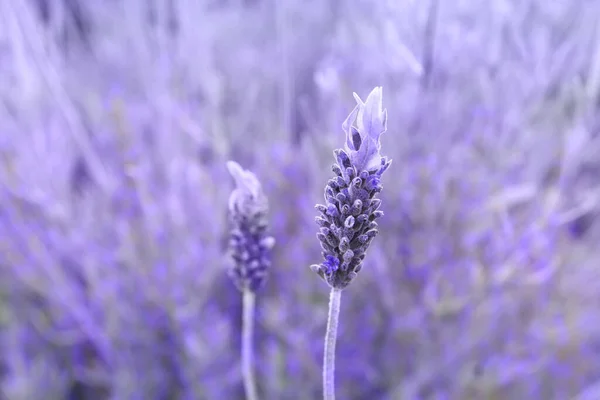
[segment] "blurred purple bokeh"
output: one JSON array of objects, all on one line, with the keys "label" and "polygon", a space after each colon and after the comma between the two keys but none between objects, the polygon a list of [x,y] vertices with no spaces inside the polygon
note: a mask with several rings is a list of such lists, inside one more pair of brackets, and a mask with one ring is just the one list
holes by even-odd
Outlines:
[{"label": "blurred purple bokeh", "polygon": [[361,274],[343,294],[337,355],[336,384],[340,400],[600,399],[600,230],[598,222],[600,187],[600,2],[585,0],[455,0],[109,0],[0,0],[0,400],[151,400],[244,399],[239,362],[241,297],[225,273],[224,251],[227,238],[227,199],[234,186],[224,164],[231,158],[257,174],[270,200],[272,233],[277,241],[270,278],[257,298],[256,346],[258,386],[262,399],[309,400],[321,397],[321,365],[329,289],[308,267],[321,260],[313,204],[321,202],[335,148],[343,146],[342,121],[354,105],[353,90],[364,98],[374,86],[381,86],[389,120],[382,153],[395,161],[383,179],[381,233],[371,246]]}]

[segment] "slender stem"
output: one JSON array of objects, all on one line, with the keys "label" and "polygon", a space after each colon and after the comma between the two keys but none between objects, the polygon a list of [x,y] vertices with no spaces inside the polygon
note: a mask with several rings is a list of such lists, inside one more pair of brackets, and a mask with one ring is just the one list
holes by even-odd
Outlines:
[{"label": "slender stem", "polygon": [[253,349],[254,307],[255,309],[255,294],[250,290],[244,290],[243,294],[242,347],[241,351],[242,355],[242,372],[245,391],[247,400],[257,400],[258,398],[253,366],[254,362]]},{"label": "slender stem", "polygon": [[325,339],[324,359],[323,370],[323,384],[324,400],[335,400],[335,386],[334,381],[335,359],[335,350],[339,318],[341,295],[341,290],[339,289],[332,288],[330,294],[329,310],[327,328]]}]

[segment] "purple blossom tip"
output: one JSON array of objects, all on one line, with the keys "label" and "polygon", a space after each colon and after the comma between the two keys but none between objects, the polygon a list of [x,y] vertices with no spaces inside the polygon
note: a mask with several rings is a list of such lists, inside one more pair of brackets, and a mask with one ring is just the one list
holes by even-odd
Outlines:
[{"label": "purple blossom tip", "polygon": [[262,206],[266,207],[266,198],[263,193],[261,184],[255,174],[247,170],[244,170],[236,161],[228,161],[226,165],[235,182],[236,186],[235,190],[231,194],[229,200],[229,210],[239,209],[250,206]]},{"label": "purple blossom tip", "polygon": [[387,129],[387,110],[383,108],[382,87],[375,87],[364,102],[355,92],[354,95],[357,105],[348,116],[342,125],[342,128],[346,134],[345,149],[349,156],[354,166],[360,171],[365,170],[370,171],[380,167],[381,154],[380,153],[381,146],[380,137]]}]

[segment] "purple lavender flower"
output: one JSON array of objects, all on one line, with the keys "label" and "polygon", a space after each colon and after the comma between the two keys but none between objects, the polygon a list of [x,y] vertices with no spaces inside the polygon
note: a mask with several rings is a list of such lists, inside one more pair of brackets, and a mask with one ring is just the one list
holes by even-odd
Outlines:
[{"label": "purple lavender flower", "polygon": [[343,289],[353,280],[361,269],[365,254],[371,242],[378,232],[376,220],[384,214],[379,209],[381,201],[375,197],[382,190],[381,177],[391,164],[391,160],[381,156],[380,152],[381,148],[380,137],[387,129],[387,110],[382,108],[382,87],[376,87],[369,95],[364,103],[355,92],[354,96],[358,104],[349,115],[342,125],[346,138],[344,149],[335,149],[334,154],[337,161],[332,168],[335,175],[327,184],[325,191],[325,205],[315,205],[321,215],[315,218],[320,228],[317,236],[321,243],[322,253],[325,261],[319,265],[312,265],[311,268],[333,288]]},{"label": "purple lavender flower", "polygon": [[267,218],[268,208],[268,201],[256,176],[251,172],[243,169],[235,162],[229,161],[226,166],[236,182],[236,188],[231,194],[229,200],[229,213],[232,226],[230,232],[229,251],[232,261],[228,273],[239,290],[243,291],[247,289],[254,292],[264,284],[270,264],[270,252],[275,242],[274,238],[267,234],[268,224]]},{"label": "purple lavender flower", "polygon": [[230,243],[230,250],[232,263],[229,271],[229,275],[243,295],[242,345],[241,352],[242,373],[246,396],[248,400],[258,400],[257,388],[253,368],[254,361],[253,348],[254,313],[255,305],[255,291],[264,284],[270,264],[269,253],[275,242],[273,237],[267,235],[267,224],[268,201],[256,176],[249,171],[242,169],[239,164],[229,160],[227,166],[236,183],[236,188],[229,197],[229,208],[232,225]]}]

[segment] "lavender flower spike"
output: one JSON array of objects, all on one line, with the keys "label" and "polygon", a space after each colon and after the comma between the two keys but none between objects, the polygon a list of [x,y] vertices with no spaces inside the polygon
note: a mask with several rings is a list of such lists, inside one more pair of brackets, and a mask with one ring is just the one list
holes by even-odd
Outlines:
[{"label": "lavender flower spike", "polygon": [[232,261],[228,272],[234,283],[242,293],[242,306],[243,310],[242,327],[242,344],[241,353],[242,375],[247,400],[257,400],[258,396],[253,367],[254,362],[253,343],[254,317],[256,291],[264,284],[270,264],[269,254],[275,242],[274,238],[267,235],[267,222],[268,202],[258,179],[252,172],[245,170],[237,163],[229,161],[226,166],[236,182],[236,187],[229,197],[229,213],[232,226],[230,235],[229,250]]},{"label": "lavender flower spike", "polygon": [[380,181],[383,173],[389,168],[391,161],[380,155],[381,146],[380,137],[387,129],[387,112],[382,106],[382,87],[375,87],[364,102],[354,93],[357,104],[342,126],[346,136],[344,149],[338,149],[333,152],[337,162],[331,167],[335,175],[325,186],[325,205],[315,205],[321,215],[316,217],[316,221],[320,228],[317,236],[321,244],[324,261],[319,265],[312,265],[311,269],[327,282],[331,289],[323,362],[323,392],[324,400],[335,400],[334,370],[335,366],[335,350],[341,300],[341,291],[349,285],[360,270],[367,250],[371,242],[378,232],[375,220],[384,214],[378,210],[381,202],[376,196],[382,189]]},{"label": "lavender flower spike", "polygon": [[268,224],[267,220],[268,202],[257,177],[251,172],[243,169],[240,165],[233,161],[229,161],[226,166],[235,180],[236,186],[229,199],[229,213],[232,226],[230,231],[229,252],[232,260],[228,273],[234,283],[240,291],[248,290],[255,292],[264,284],[270,264],[270,251],[275,243],[275,239],[267,234]]},{"label": "lavender flower spike", "polygon": [[380,154],[381,147],[380,138],[387,128],[387,110],[382,108],[382,87],[375,87],[364,102],[355,92],[354,96],[358,104],[349,115],[342,125],[346,138],[344,149],[338,149],[333,152],[337,162],[332,167],[335,176],[329,180],[325,189],[325,205],[318,204],[316,208],[321,214],[315,219],[320,228],[317,236],[321,243],[324,260],[320,265],[312,265],[311,268],[334,289],[343,289],[355,278],[361,269],[365,254],[371,242],[378,232],[376,220],[384,214],[379,209],[381,201],[375,197],[383,189],[380,181],[383,173],[389,168],[392,161]]}]

